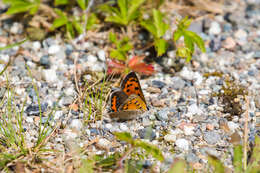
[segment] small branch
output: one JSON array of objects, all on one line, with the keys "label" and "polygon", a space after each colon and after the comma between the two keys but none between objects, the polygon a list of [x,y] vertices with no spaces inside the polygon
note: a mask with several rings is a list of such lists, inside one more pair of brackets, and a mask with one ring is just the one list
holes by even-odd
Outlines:
[{"label": "small branch", "polygon": [[243,166],[244,164],[243,168],[245,172],[247,168],[247,151],[248,135],[248,125],[249,109],[249,99],[247,95],[246,97],[246,109],[245,116],[244,131],[244,138],[243,145],[244,143],[243,148]]}]

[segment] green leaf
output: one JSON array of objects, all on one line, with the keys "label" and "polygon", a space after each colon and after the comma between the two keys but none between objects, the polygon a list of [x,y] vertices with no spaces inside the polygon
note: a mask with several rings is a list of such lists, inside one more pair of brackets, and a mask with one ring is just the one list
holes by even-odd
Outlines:
[{"label": "green leaf", "polygon": [[209,164],[214,168],[214,172],[219,173],[225,173],[225,169],[223,163],[220,163],[222,162],[218,159],[214,157],[210,156],[209,155],[208,160]]},{"label": "green leaf", "polygon": [[127,2],[131,3],[130,4],[130,6],[128,10],[128,18],[127,16],[128,22],[130,22],[136,19],[140,14],[140,12],[138,10],[141,6],[146,0],[132,0]]},{"label": "green leaf", "polygon": [[144,20],[146,21],[142,21],[141,20],[140,25],[150,32],[156,39],[157,37],[157,35],[156,28],[153,23],[153,21],[149,20]]},{"label": "green leaf", "polygon": [[192,38],[187,35],[184,34],[184,41],[185,45],[189,50],[190,48],[190,52],[193,53],[194,51],[194,45],[192,39]]},{"label": "green leaf", "polygon": [[125,52],[126,52],[132,49],[133,47],[131,44],[127,43],[123,45],[122,46],[120,49]]},{"label": "green leaf", "polygon": [[72,22],[74,28],[76,29],[77,33],[82,34],[84,31],[84,29],[82,25],[81,25],[75,18]]},{"label": "green leaf", "polygon": [[174,33],[173,35],[173,39],[175,42],[178,41],[181,36],[183,36],[183,32],[180,32],[182,31],[177,29]]},{"label": "green leaf", "polygon": [[235,172],[238,173],[242,173],[243,171],[242,161],[243,159],[243,153],[242,149],[243,149],[241,145],[236,146],[234,148],[234,152],[233,165],[235,169]]},{"label": "green leaf", "polygon": [[260,169],[260,163],[259,165],[260,161],[260,137],[256,135],[255,138],[255,143],[254,145],[252,154],[249,162],[247,171],[245,172],[250,173],[259,173]]},{"label": "green leaf", "polygon": [[126,132],[115,132],[114,134],[118,140],[124,141],[130,144],[133,144],[134,142],[134,141],[130,133]]},{"label": "green leaf", "polygon": [[93,173],[94,171],[94,166],[95,162],[93,160],[87,159],[82,159],[82,166],[80,167],[78,172],[81,173],[87,173],[85,172],[89,173]]},{"label": "green leaf", "polygon": [[56,19],[55,19],[52,25],[51,29],[53,30],[67,24],[68,20],[67,22],[67,18],[58,18]]},{"label": "green leaf", "polygon": [[164,158],[161,152],[158,147],[157,147],[154,145],[152,145],[148,143],[144,142],[140,140],[136,140],[134,143],[135,146],[138,147],[139,147],[143,149],[149,154],[150,154],[155,158],[160,161],[163,161],[164,159]]},{"label": "green leaf", "polygon": [[52,30],[53,30],[67,24],[68,22],[68,21],[67,17],[65,13],[58,9],[55,9],[55,12],[58,14],[59,18],[56,18],[53,23],[51,29]]},{"label": "green leaf", "polygon": [[178,161],[173,163],[173,165],[169,170],[167,173],[186,173],[187,171],[186,170],[187,166],[184,160],[178,160]]},{"label": "green leaf", "polygon": [[18,46],[22,44],[28,40],[29,39],[23,39],[25,40],[12,44],[10,44],[4,47],[0,47],[0,51],[3,50],[15,47],[16,46]]},{"label": "green leaf", "polygon": [[86,28],[88,30],[92,29],[94,26],[94,25],[98,23],[98,19],[96,15],[94,14],[96,13],[91,13],[90,17],[89,15],[88,18]]},{"label": "green leaf", "polygon": [[55,6],[63,5],[67,5],[68,4],[68,0],[55,0],[54,5],[55,3]]},{"label": "green leaf", "polygon": [[116,59],[120,61],[125,61],[127,58],[125,54],[124,53],[124,52],[114,49],[111,49],[110,53],[110,57]]},{"label": "green leaf", "polygon": [[15,0],[15,3],[11,3],[11,6],[6,13],[7,14],[14,14],[23,12],[27,12],[31,10],[31,9],[37,7],[35,6],[39,4],[35,4],[33,3],[22,1],[18,1],[16,2]]},{"label": "green leaf", "polygon": [[185,31],[185,34],[190,36],[192,40],[192,42],[193,40],[202,52],[206,52],[206,51],[205,47],[204,42],[200,36],[195,33],[191,31]]},{"label": "green leaf", "polygon": [[[117,0],[118,5],[120,10],[120,16],[121,16],[123,21],[126,21],[127,19],[127,12],[128,8],[127,10],[128,6],[128,0]],[[119,18],[119,13],[118,16]]]},{"label": "green leaf", "polygon": [[66,31],[69,38],[69,39],[74,38],[75,34],[72,23],[71,22],[67,22],[66,25]]},{"label": "green leaf", "polygon": [[112,43],[116,43],[117,41],[116,35],[114,33],[110,32],[109,35],[109,39]]},{"label": "green leaf", "polygon": [[88,2],[88,0],[77,0],[77,2],[81,9],[84,10],[86,9]]},{"label": "green leaf", "polygon": [[154,24],[157,30],[157,33],[156,38],[159,38],[163,36],[169,27],[169,25],[167,25],[167,24],[163,22],[163,15],[159,10],[153,9],[153,16]]},{"label": "green leaf", "polygon": [[189,62],[190,61],[192,57],[190,56],[192,55],[190,49],[189,49],[186,47],[181,47],[177,49],[176,54],[178,56],[184,58],[186,58],[186,62]]},{"label": "green leaf", "polygon": [[165,53],[168,47],[168,45],[167,41],[166,41],[163,39],[157,39],[156,41],[155,39],[154,45],[157,52],[157,56],[160,56]]}]

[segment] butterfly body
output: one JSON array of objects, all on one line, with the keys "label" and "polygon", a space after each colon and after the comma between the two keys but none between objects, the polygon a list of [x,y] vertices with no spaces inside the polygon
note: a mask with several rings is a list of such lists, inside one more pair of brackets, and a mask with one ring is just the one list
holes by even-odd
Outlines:
[{"label": "butterfly body", "polygon": [[122,81],[119,89],[111,93],[111,113],[108,115],[112,118],[124,119],[124,120],[128,119],[132,119],[136,117],[138,115],[148,110],[147,106],[141,87],[138,79],[135,73],[134,72],[130,72]]}]

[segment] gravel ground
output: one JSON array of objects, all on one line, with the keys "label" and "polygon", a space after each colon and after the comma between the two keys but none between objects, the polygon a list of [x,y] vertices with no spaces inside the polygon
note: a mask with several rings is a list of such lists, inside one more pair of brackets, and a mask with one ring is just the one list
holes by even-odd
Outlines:
[{"label": "gravel ground", "polygon": [[[126,145],[115,140],[113,132],[130,132],[134,138],[139,138],[156,145],[161,149],[165,158],[164,163],[156,162],[152,159],[148,159],[144,164],[150,166],[155,163],[161,171],[167,170],[175,158],[184,158],[194,169],[202,171],[207,167],[207,155],[212,155],[220,159],[229,168],[233,170],[232,162],[233,144],[242,143],[246,108],[249,112],[249,142],[254,142],[254,135],[260,135],[260,27],[260,1],[256,0],[240,1],[235,10],[227,12],[222,15],[217,15],[212,18],[206,18],[202,21],[196,21],[191,25],[190,30],[195,31],[203,38],[206,44],[207,52],[203,54],[196,52],[190,64],[186,64],[180,71],[173,74],[167,74],[159,71],[149,78],[142,78],[140,82],[146,99],[151,109],[135,120],[120,122],[111,120],[105,114],[103,119],[94,122],[84,123],[85,112],[70,109],[69,105],[73,104],[77,97],[76,87],[74,83],[74,60],[78,59],[78,70],[85,79],[93,79],[92,73],[82,74],[87,71],[101,72],[106,69],[106,60],[108,53],[101,47],[106,41],[101,39],[96,42],[88,41],[75,44],[80,50],[75,50],[73,46],[65,42],[59,37],[51,37],[41,41],[28,41],[19,47],[15,47],[11,49],[0,51],[0,60],[7,63],[12,57],[13,63],[7,70],[9,84],[13,87],[14,100],[13,104],[20,108],[26,98],[24,118],[24,126],[27,146],[32,146],[37,141],[39,117],[40,113],[36,93],[32,85],[32,79],[29,75],[25,65],[29,67],[39,92],[42,111],[44,115],[42,124],[48,119],[47,115],[56,104],[57,109],[49,123],[53,127],[60,123],[65,128],[60,128],[55,135],[47,142],[47,147],[68,153],[75,148],[89,145],[94,140],[98,140],[88,148],[87,152],[95,154],[111,154],[117,151],[123,151]],[[5,46],[4,40],[11,36],[18,35],[24,31],[23,24],[9,21],[0,21],[0,46]],[[167,67],[174,67],[174,50],[169,50],[161,62]],[[8,94],[6,86],[6,75],[1,75],[0,80],[0,100]],[[249,93],[249,109],[241,94],[243,89]],[[51,155],[47,159],[51,162],[57,159]],[[5,66],[0,64],[0,72]],[[6,108],[0,108],[0,112],[4,112]],[[227,95],[228,90],[234,95]],[[59,167],[59,161],[55,165]]]}]

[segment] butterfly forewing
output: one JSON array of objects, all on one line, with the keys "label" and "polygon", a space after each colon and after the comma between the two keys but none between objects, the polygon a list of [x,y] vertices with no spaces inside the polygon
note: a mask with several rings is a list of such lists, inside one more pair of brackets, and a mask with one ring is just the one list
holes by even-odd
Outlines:
[{"label": "butterfly forewing", "polygon": [[111,108],[112,112],[116,112],[118,111],[120,106],[126,101],[128,97],[123,91],[119,90],[112,92],[111,97]]},{"label": "butterfly forewing", "polygon": [[130,72],[124,79],[121,84],[121,87],[122,91],[123,91],[129,96],[133,94],[139,95],[138,96],[142,99],[145,104],[146,104],[146,102],[142,91],[141,86],[137,77],[135,73],[136,72]]}]

